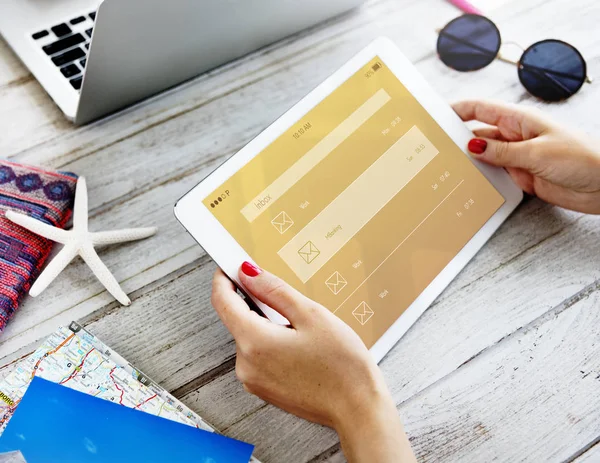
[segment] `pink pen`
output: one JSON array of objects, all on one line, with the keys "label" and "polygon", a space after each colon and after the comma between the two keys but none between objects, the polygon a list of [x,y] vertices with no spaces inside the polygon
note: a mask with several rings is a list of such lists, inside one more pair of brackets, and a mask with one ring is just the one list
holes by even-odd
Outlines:
[{"label": "pink pen", "polygon": [[451,3],[460,9],[464,12],[469,14],[473,14],[482,15],[483,13],[477,8],[473,5],[467,0],[449,0]]}]

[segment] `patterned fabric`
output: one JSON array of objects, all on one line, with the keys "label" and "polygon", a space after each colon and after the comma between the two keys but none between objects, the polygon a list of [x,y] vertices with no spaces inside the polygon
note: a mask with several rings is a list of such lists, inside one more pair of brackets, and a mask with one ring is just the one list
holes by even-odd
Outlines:
[{"label": "patterned fabric", "polygon": [[1,332],[18,307],[20,300],[28,291],[40,272],[52,249],[52,242],[14,224],[5,217],[5,210],[11,210],[23,213],[54,226],[64,228],[71,215],[77,178],[73,173],[50,172],[34,167],[26,166],[0,160],[0,330]]}]

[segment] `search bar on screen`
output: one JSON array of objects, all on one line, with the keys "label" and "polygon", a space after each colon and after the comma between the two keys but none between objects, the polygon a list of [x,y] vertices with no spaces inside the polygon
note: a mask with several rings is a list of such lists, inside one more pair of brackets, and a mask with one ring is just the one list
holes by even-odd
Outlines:
[{"label": "search bar on screen", "polygon": [[319,163],[348,138],[387,103],[392,99],[385,89],[381,89],[371,97],[316,145],[266,188],[241,209],[241,213],[251,223],[264,212]]}]

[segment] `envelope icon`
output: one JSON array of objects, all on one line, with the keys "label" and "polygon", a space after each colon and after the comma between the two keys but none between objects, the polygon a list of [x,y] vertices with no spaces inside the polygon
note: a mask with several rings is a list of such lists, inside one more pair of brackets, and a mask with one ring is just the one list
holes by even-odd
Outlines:
[{"label": "envelope icon", "polygon": [[285,211],[283,211],[275,217],[271,222],[276,229],[282,234],[283,234],[295,224],[290,217],[289,217]]},{"label": "envelope icon", "polygon": [[335,296],[347,285],[347,281],[342,277],[340,273],[336,271],[335,273],[328,278],[325,282],[328,288],[332,291]]},{"label": "envelope icon", "polygon": [[309,240],[303,247],[299,249],[298,254],[309,264],[315,260],[319,256],[320,252],[314,244]]},{"label": "envelope icon", "polygon": [[352,313],[357,320],[363,325],[364,325],[371,319],[374,314],[373,310],[369,307],[367,303],[363,301],[356,307]]}]

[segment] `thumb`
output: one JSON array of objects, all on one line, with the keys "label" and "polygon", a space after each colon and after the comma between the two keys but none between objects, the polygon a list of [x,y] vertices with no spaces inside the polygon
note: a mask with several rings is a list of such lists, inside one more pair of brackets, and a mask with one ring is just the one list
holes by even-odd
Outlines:
[{"label": "thumb", "polygon": [[520,168],[527,170],[533,170],[534,166],[532,145],[527,141],[513,142],[488,138],[474,138],[469,142],[468,147],[469,151],[476,158],[480,160],[496,166]]},{"label": "thumb", "polygon": [[318,305],[276,276],[259,268],[248,262],[244,262],[241,267],[239,273],[240,280],[245,288],[260,301],[267,305],[288,319],[293,326],[298,326],[305,323],[309,318],[309,309],[313,309]]}]

